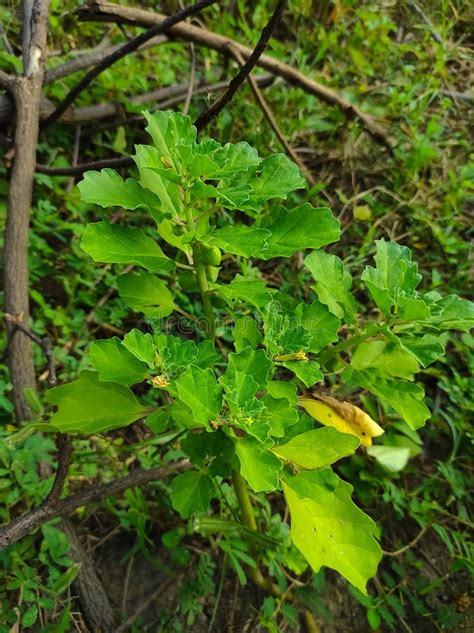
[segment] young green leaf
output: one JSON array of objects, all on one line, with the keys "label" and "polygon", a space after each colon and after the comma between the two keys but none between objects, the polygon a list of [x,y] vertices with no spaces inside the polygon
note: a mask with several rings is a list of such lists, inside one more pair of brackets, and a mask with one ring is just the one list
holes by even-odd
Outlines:
[{"label": "young green leaf", "polygon": [[143,208],[148,210],[154,214],[162,214],[160,210],[161,208],[160,199],[151,191],[143,187],[137,180],[130,178],[124,181],[120,175],[112,169],[107,168],[100,171],[89,171],[84,174],[84,178],[78,185],[81,195],[82,202],[92,203],[100,206],[106,208],[117,206],[132,210],[139,208]]},{"label": "young green leaf", "polygon": [[268,288],[265,281],[257,279],[253,280],[247,280],[242,277],[237,275],[231,283],[224,285],[219,285],[218,292],[225,297],[225,299],[231,303],[244,303],[249,304],[258,308],[262,308],[268,305],[271,301],[275,290]]},{"label": "young green leaf", "polygon": [[126,334],[122,342],[124,347],[139,360],[147,364],[150,369],[154,368],[155,364],[156,349],[154,344],[152,335],[149,333],[145,333],[135,328]]},{"label": "young green leaf", "polygon": [[198,348],[194,342],[190,340],[182,340],[181,338],[169,335],[159,335],[155,337],[155,342],[159,353],[158,362],[163,371],[169,376],[173,378],[181,373],[195,361],[198,355]]},{"label": "young green leaf", "polygon": [[452,329],[467,332],[474,327],[474,303],[460,298],[456,295],[450,295],[443,297],[436,292],[432,292],[424,295],[424,299],[429,302],[429,306],[431,311],[431,315],[427,325],[432,326],[444,330]]},{"label": "young green leaf", "polygon": [[388,242],[379,239],[376,243],[376,268],[368,266],[362,274],[362,278],[365,282],[369,291],[378,307],[387,316],[391,316],[392,308],[397,306],[399,297],[414,297],[415,289],[421,280],[421,276],[417,271],[417,264],[411,261],[411,254],[409,249],[394,242]]},{"label": "young green leaf", "polygon": [[341,325],[341,321],[329,310],[327,306],[317,300],[308,305],[299,304],[294,312],[301,320],[302,325],[311,335],[309,351],[316,353],[331,343],[338,340],[338,331]]},{"label": "young green leaf", "polygon": [[231,225],[216,229],[209,234],[206,239],[209,243],[217,246],[226,252],[247,257],[258,257],[258,253],[265,250],[271,234],[269,230],[245,225]]},{"label": "young green leaf", "polygon": [[242,205],[242,210],[251,210],[259,212],[264,202],[273,198],[286,199],[289,193],[297,189],[301,189],[305,186],[305,182],[300,173],[298,166],[293,162],[284,154],[275,154],[261,161],[255,173],[248,181],[252,189],[249,200]]},{"label": "young green leaf", "polygon": [[265,407],[264,418],[270,426],[270,436],[280,438],[284,436],[287,429],[298,422],[298,413],[294,405],[291,406],[287,398],[275,398],[268,394],[266,394],[262,400]]},{"label": "young green leaf", "polygon": [[439,336],[435,336],[430,334],[426,334],[422,336],[398,336],[398,341],[402,348],[407,350],[415,357],[422,367],[426,367],[435,361],[443,355],[445,351],[443,343]]},{"label": "young green leaf", "polygon": [[89,356],[92,367],[98,372],[99,378],[102,382],[112,381],[129,386],[143,381],[147,374],[147,368],[145,363],[139,360],[129,351],[123,346],[121,341],[116,336],[112,338],[93,342],[89,348]]},{"label": "young green leaf", "polygon": [[157,149],[149,146],[142,145],[135,146],[136,153],[132,157],[137,166],[140,177],[140,184],[158,197],[160,204],[160,214],[152,214],[156,222],[160,222],[165,215],[170,215],[174,217],[182,213],[183,207],[183,202],[180,193],[180,188],[174,179],[175,172],[165,168],[162,161],[162,157]]},{"label": "young green leaf", "polygon": [[322,372],[320,370],[320,366],[316,361],[304,360],[294,360],[290,361],[282,362],[281,365],[293,373],[308,389],[318,382],[322,381],[324,377]]},{"label": "young green leaf", "polygon": [[402,418],[411,428],[416,429],[422,427],[431,414],[429,410],[423,401],[424,395],[424,391],[422,387],[407,381],[396,379],[388,378],[376,370],[367,371],[363,371],[347,368],[342,375],[344,381],[359,386],[368,390],[375,395],[388,403]]},{"label": "young green leaf", "polygon": [[105,221],[88,224],[81,241],[81,248],[97,262],[137,264],[153,272],[169,272],[175,268],[174,262],[165,255],[157,243],[140,229],[130,228],[110,224]]},{"label": "young green leaf", "polygon": [[61,433],[80,433],[87,434],[102,433],[110,430],[127,426],[145,415],[147,410],[140,404],[131,390],[127,387],[111,382],[100,382],[95,372],[82,371],[78,379],[68,384],[53,388],[47,391],[45,398],[47,403],[54,405],[59,409],[51,417],[51,422]]},{"label": "young green leaf", "polygon": [[328,208],[314,208],[310,203],[306,203],[290,210],[280,206],[273,212],[268,220],[261,226],[271,233],[265,247],[253,253],[254,257],[267,260],[277,257],[289,257],[298,251],[310,248],[315,249],[338,240],[340,233],[339,223]]},{"label": "young green leaf", "polygon": [[271,369],[272,365],[264,350],[255,350],[250,347],[248,347],[237,353],[230,353],[228,357],[228,366],[220,381],[226,388],[232,388],[234,384],[237,372],[240,372],[251,376],[261,389],[268,384],[269,373]]},{"label": "young green leaf", "polygon": [[252,417],[261,412],[264,408],[263,402],[254,398],[259,389],[259,384],[254,380],[252,376],[240,371],[236,371],[232,381],[223,383],[225,391],[224,399],[228,403],[231,413],[237,416],[242,415]]},{"label": "young green leaf", "polygon": [[314,288],[319,300],[322,304],[327,305],[331,313],[340,319],[344,318],[353,323],[357,309],[357,304],[350,292],[352,281],[351,275],[344,269],[342,261],[336,256],[330,255],[322,251],[315,251],[307,256],[304,261],[305,265],[310,271],[316,282]]},{"label": "young green leaf", "polygon": [[418,372],[420,368],[416,359],[410,352],[404,350],[393,342],[379,340],[377,341],[363,342],[357,346],[351,360],[351,365],[354,369],[361,370],[371,368],[379,370],[390,376],[405,378],[409,380],[413,380],[414,374]]},{"label": "young green leaf", "polygon": [[177,112],[159,110],[152,113],[147,111],[143,112],[148,124],[145,129],[152,138],[154,146],[158,151],[158,155],[166,160],[177,170],[180,166],[178,147],[183,146],[191,148],[196,143],[197,130],[192,124],[190,117]]},{"label": "young green leaf", "polygon": [[144,273],[138,274],[132,273],[128,273],[117,277],[117,285],[120,296],[127,306],[137,311],[142,311],[147,317],[162,318],[171,314],[175,308],[172,295],[166,284],[151,273]]},{"label": "young green leaf", "polygon": [[180,474],[172,480],[170,494],[173,507],[183,518],[189,518],[192,514],[206,512],[208,509],[211,499],[215,496],[216,492],[214,484],[211,478],[206,474],[191,470],[187,472]]},{"label": "young green leaf", "polygon": [[272,449],[275,454],[300,468],[312,470],[326,467],[338,460],[353,453],[360,444],[360,440],[355,436],[342,433],[331,427],[326,427],[309,431],[301,434],[293,438],[286,444],[275,446]]},{"label": "young green leaf", "polygon": [[262,444],[255,439],[247,437],[236,440],[235,448],[240,464],[240,472],[255,492],[272,491],[278,487],[279,476],[282,466],[281,461],[270,451],[264,448]]},{"label": "young green leaf", "polygon": [[229,178],[240,172],[246,172],[257,167],[261,161],[256,150],[245,142],[234,143],[229,143],[223,146],[213,141],[201,141],[194,150],[192,162],[189,167],[189,173],[194,177],[202,177],[206,179],[216,180],[225,178]]},{"label": "young green leaf", "polygon": [[191,409],[197,422],[204,424],[216,419],[220,411],[222,400],[222,389],[218,383],[211,369],[201,369],[191,364],[186,371],[179,376],[175,383],[179,399]]},{"label": "young green leaf", "polygon": [[335,569],[351,583],[366,594],[366,582],[375,575],[381,556],[381,550],[375,538],[376,526],[372,519],[361,511],[351,500],[352,486],[340,479],[329,469],[321,470],[301,472],[294,476],[285,476],[283,483],[284,494],[291,514],[291,532],[292,540],[317,573],[322,565]]}]

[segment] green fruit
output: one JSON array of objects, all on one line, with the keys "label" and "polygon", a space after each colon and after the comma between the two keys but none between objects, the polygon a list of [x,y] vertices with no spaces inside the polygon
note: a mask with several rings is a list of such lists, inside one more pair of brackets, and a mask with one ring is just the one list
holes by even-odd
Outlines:
[{"label": "green fruit", "polygon": [[218,266],[221,262],[221,253],[220,249],[214,246],[210,246],[203,244],[202,247],[202,259],[205,264],[209,266]]},{"label": "green fruit", "polygon": [[199,290],[195,273],[191,271],[186,270],[179,273],[178,278],[179,284],[182,289],[187,292],[196,292]]},{"label": "green fruit", "polygon": [[220,269],[219,267],[211,266],[206,266],[206,275],[209,281],[213,282],[214,284],[217,280],[219,273]]}]

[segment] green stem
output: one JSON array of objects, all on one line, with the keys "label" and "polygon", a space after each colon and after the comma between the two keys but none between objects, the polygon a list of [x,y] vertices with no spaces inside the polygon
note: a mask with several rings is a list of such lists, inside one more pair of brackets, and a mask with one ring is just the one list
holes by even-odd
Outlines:
[{"label": "green stem", "polygon": [[[197,280],[202,299],[204,311],[209,327],[207,334],[211,340],[215,340],[215,320],[209,290],[208,281],[206,273],[206,267],[202,259],[201,248],[199,242],[193,241],[192,246],[193,259],[196,272]],[[195,231],[195,224],[189,193],[187,190],[185,193],[185,207],[187,227],[190,232]]]},{"label": "green stem", "polygon": [[[232,476],[232,480],[236,496],[239,504],[242,521],[246,527],[253,531],[257,531],[257,525],[246,483],[244,479],[239,472],[233,471]],[[257,568],[248,570],[250,577],[256,585],[271,595],[282,600],[284,599],[294,603],[297,599],[294,593],[289,590],[283,592],[280,587],[267,578],[263,577],[257,562]],[[313,615],[307,608],[304,612],[304,620],[308,633],[318,633],[319,631]]]},{"label": "green stem", "polygon": [[246,483],[244,479],[240,473],[236,471],[233,471],[232,478],[234,488],[240,508],[242,521],[246,527],[257,532],[257,526]]},{"label": "green stem", "polygon": [[326,351],[319,359],[320,364],[324,365],[333,357],[339,354],[340,352],[353,347],[358,344],[375,335],[375,331],[370,331],[360,335],[352,336],[331,348]]}]

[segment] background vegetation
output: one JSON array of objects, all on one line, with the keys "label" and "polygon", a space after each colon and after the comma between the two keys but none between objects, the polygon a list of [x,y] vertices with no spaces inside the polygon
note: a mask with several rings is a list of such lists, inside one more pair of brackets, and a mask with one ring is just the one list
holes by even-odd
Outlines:
[{"label": "background vegetation", "polygon": [[[422,273],[424,288],[468,297],[472,290],[471,232],[473,223],[474,177],[472,130],[473,8],[469,2],[379,2],[290,0],[282,23],[266,52],[325,84],[379,120],[394,149],[390,150],[368,134],[361,122],[276,77],[262,91],[282,133],[311,175],[306,197],[315,206],[329,206],[344,226],[341,242],[326,249],[342,258],[351,271],[358,271],[374,256],[375,240],[384,237],[410,247]],[[411,458],[405,468],[385,467],[356,455],[344,461],[338,472],[355,486],[355,499],[381,526],[383,549],[393,554],[385,557],[366,597],[329,571],[299,573],[298,560],[287,582],[315,615],[322,631],[468,631],[474,628],[470,591],[472,560],[470,497],[473,434],[468,422],[474,410],[474,338],[469,334],[451,335],[447,341],[447,356],[422,374],[432,419],[410,439]],[[228,559],[240,551],[238,543],[186,534],[186,525],[172,512],[167,482],[154,481],[145,487],[128,489],[122,496],[82,508],[73,515],[84,549],[89,552],[115,611],[133,631],[297,631],[299,614],[292,605],[257,591],[237,577]],[[91,341],[121,333],[144,323],[124,305],[114,290],[114,266],[96,267],[78,245],[87,222],[106,217],[107,212],[80,202],[74,177],[53,175],[41,168],[36,174],[30,236],[30,293],[33,333],[51,338],[59,383],[73,379],[84,365],[84,355]],[[101,75],[75,104],[76,108],[102,103],[115,106],[112,115],[100,120],[59,122],[40,135],[37,159],[42,166],[58,168],[132,153],[134,143],[145,142],[144,124],[136,95],[194,80],[193,90],[146,103],[149,108],[181,108],[190,95],[189,112],[193,120],[217,94],[214,88],[197,89],[233,77],[237,67],[232,59],[205,48],[173,40],[127,56]],[[0,554],[0,632],[86,630],[74,586],[79,568],[70,552],[66,526],[55,520]],[[43,500],[50,487],[55,456],[54,441],[36,434],[15,447],[4,441],[16,430],[5,364],[0,386],[0,522],[5,523]],[[121,431],[74,441],[75,458],[70,471],[68,492],[80,490],[88,483],[111,480],[136,468],[165,463],[182,456],[179,441],[153,434],[141,422]],[[141,32],[137,27],[79,21],[76,2],[52,0],[48,41],[50,70],[88,49],[113,46]],[[221,142],[247,140],[264,156],[283,148],[246,84],[205,132]],[[196,21],[211,30],[253,47],[275,6],[266,0],[256,3],[236,0],[209,7]],[[0,68],[11,73],[18,69],[21,19],[17,2],[7,1],[0,9],[3,44]],[[297,257],[270,268],[263,263],[259,270],[270,283],[287,291],[313,283]],[[0,223],[4,224],[11,150],[5,142],[0,167]],[[44,87],[45,98],[57,105],[81,75],[72,74]],[[40,390],[47,387],[48,367],[41,347],[34,348]],[[180,7],[171,2],[143,2],[139,7],[171,14]],[[270,515],[272,498],[258,507],[262,516]],[[363,396],[364,406],[370,411],[374,401]],[[235,272],[230,263],[227,269],[230,280]],[[8,138],[9,121],[1,124]],[[130,212],[118,210],[117,220]]]}]

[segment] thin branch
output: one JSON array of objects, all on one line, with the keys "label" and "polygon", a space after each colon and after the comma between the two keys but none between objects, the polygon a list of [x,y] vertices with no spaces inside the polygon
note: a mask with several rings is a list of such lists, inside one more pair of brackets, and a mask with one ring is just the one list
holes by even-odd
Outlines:
[{"label": "thin branch", "polygon": [[[130,157],[114,157],[106,159],[80,164],[68,167],[51,167],[37,163],[36,172],[51,176],[79,176],[90,170],[98,170],[106,168],[118,169],[131,167],[135,164]],[[180,94],[176,97],[163,102],[159,104],[159,109],[164,109],[175,105],[181,101],[185,95],[184,87],[186,87],[190,84],[183,84],[183,88]],[[218,83],[202,86],[194,91],[194,96],[212,90],[219,89],[227,85],[227,82],[216,82]],[[273,81],[272,75],[263,75],[252,80],[262,87],[270,85]],[[129,119],[128,123],[135,120],[140,120],[143,118],[140,114]],[[138,96],[135,101],[138,102]],[[164,88],[163,92],[168,89]]]},{"label": "thin branch", "polygon": [[162,598],[166,593],[169,587],[176,584],[177,580],[176,575],[174,574],[169,576],[159,584],[157,588],[145,597],[145,598],[125,621],[117,628],[116,633],[124,633],[130,629],[134,623],[140,616],[158,597]]},{"label": "thin branch", "polygon": [[196,14],[217,1],[218,0],[198,0],[200,1],[188,7],[172,16],[167,17],[163,22],[152,27],[147,32],[143,33],[122,45],[120,48],[100,62],[83,77],[71,90],[66,96],[62,102],[43,124],[45,128],[56,122],[75,100],[81,92],[88,87],[95,78],[115,63],[127,55],[135,51],[141,46],[152,38],[165,32],[175,25],[189,17]]},{"label": "thin branch", "polygon": [[93,485],[80,492],[69,496],[59,501],[54,505],[42,505],[14,519],[6,526],[0,530],[0,552],[19,540],[47,521],[53,518],[66,515],[78,508],[93,502],[98,502],[122,492],[129,488],[142,485],[154,480],[160,479],[173,472],[185,470],[192,466],[186,459],[166,467],[156,467],[146,470],[137,470],[126,476],[108,483]]},{"label": "thin branch", "polygon": [[[44,85],[50,84],[58,80],[95,65],[119,50],[122,46],[122,43],[105,48],[97,47],[93,49],[79,53],[72,59],[64,63],[46,71],[44,81]],[[138,48],[140,50],[159,45],[169,40],[163,35],[153,38]]]},{"label": "thin branch", "polygon": [[[61,123],[72,124],[88,123],[116,116],[119,108],[126,108],[128,103],[138,105],[159,102],[159,108],[164,109],[183,100],[190,88],[189,82],[168,86],[145,93],[127,97],[127,101],[123,103],[101,103],[75,108],[69,108],[60,119]],[[8,95],[0,95],[0,125],[12,121],[15,110],[13,101]],[[228,82],[220,81],[210,84],[202,84],[195,88],[192,96],[226,88]],[[40,106],[40,120],[45,120],[54,110],[54,105],[50,100],[43,96]],[[273,75],[266,74],[256,77],[257,82],[262,86],[271,84],[274,80]],[[136,115],[136,120],[143,118]]]},{"label": "thin branch", "polygon": [[193,93],[195,81],[195,75],[196,61],[195,48],[193,42],[190,45],[191,68],[190,75],[190,79],[185,101],[183,107],[183,114],[187,115],[189,113],[189,109]]},{"label": "thin branch", "polygon": [[445,44],[441,36],[437,31],[429,18],[420,6],[413,0],[408,0],[408,5],[412,7],[418,14],[426,24],[428,26],[432,36],[435,41],[445,47]]},{"label": "thin branch", "polygon": [[70,462],[72,451],[72,445],[68,435],[61,433],[57,433],[56,440],[58,464],[55,477],[51,491],[45,499],[42,505],[48,507],[54,507],[59,500],[64,487]]},{"label": "thin branch", "polygon": [[[313,186],[316,182],[310,170],[296,152],[286,140],[280,129],[276,120],[271,110],[261,92],[255,79],[249,73],[247,80],[262,111],[264,116],[288,155],[300,168],[304,173],[310,185]],[[243,59],[239,51],[235,47],[229,46],[229,50],[239,64],[243,65]]]},{"label": "thin branch", "polygon": [[10,342],[18,331],[25,335],[42,348],[47,360],[48,366],[48,380],[51,385],[56,385],[56,377],[55,364],[51,340],[47,337],[41,337],[35,334],[22,324],[20,320],[7,313],[5,316],[6,321],[12,324],[8,333],[7,350]]},{"label": "thin branch", "polygon": [[415,546],[424,536],[430,528],[432,526],[429,525],[425,526],[411,542],[399,549],[395,551],[391,552],[382,550],[383,556],[393,557],[397,557],[401,555]]},{"label": "thin branch", "polygon": [[472,94],[449,90],[450,89],[443,89],[438,92],[444,96],[450,97],[454,100],[460,100],[465,102],[470,103],[474,102],[474,95]]},{"label": "thin branch", "polygon": [[80,164],[71,167],[59,168],[49,167],[45,165],[37,164],[35,172],[52,176],[79,176],[90,170],[99,170],[105,168],[111,168],[116,169],[133,166],[134,164],[133,160],[129,157],[122,157],[118,158],[112,158]]},{"label": "thin branch", "polygon": [[277,6],[270,19],[262,31],[260,38],[255,48],[237,74],[231,81],[228,86],[226,91],[204,112],[199,116],[195,123],[198,130],[200,130],[204,127],[221,112],[224,107],[230,102],[238,90],[245,81],[257,64],[277,26],[281,22],[286,4],[286,0],[278,0]]},{"label": "thin branch", "polygon": [[[374,118],[346,99],[336,91],[306,76],[297,69],[268,55],[262,55],[258,61],[259,66],[295,85],[325,102],[342,110],[347,116],[358,120],[375,139],[384,144],[387,148],[392,149],[392,142],[387,132]],[[96,21],[110,23],[124,23],[147,28],[163,22],[165,16],[161,14],[116,4],[105,0],[91,2],[77,10],[76,14],[82,21]],[[224,54],[228,54],[229,43],[236,47],[246,60],[251,54],[251,49],[229,38],[191,24],[181,23],[170,29],[168,36],[187,41],[218,51]]]}]

